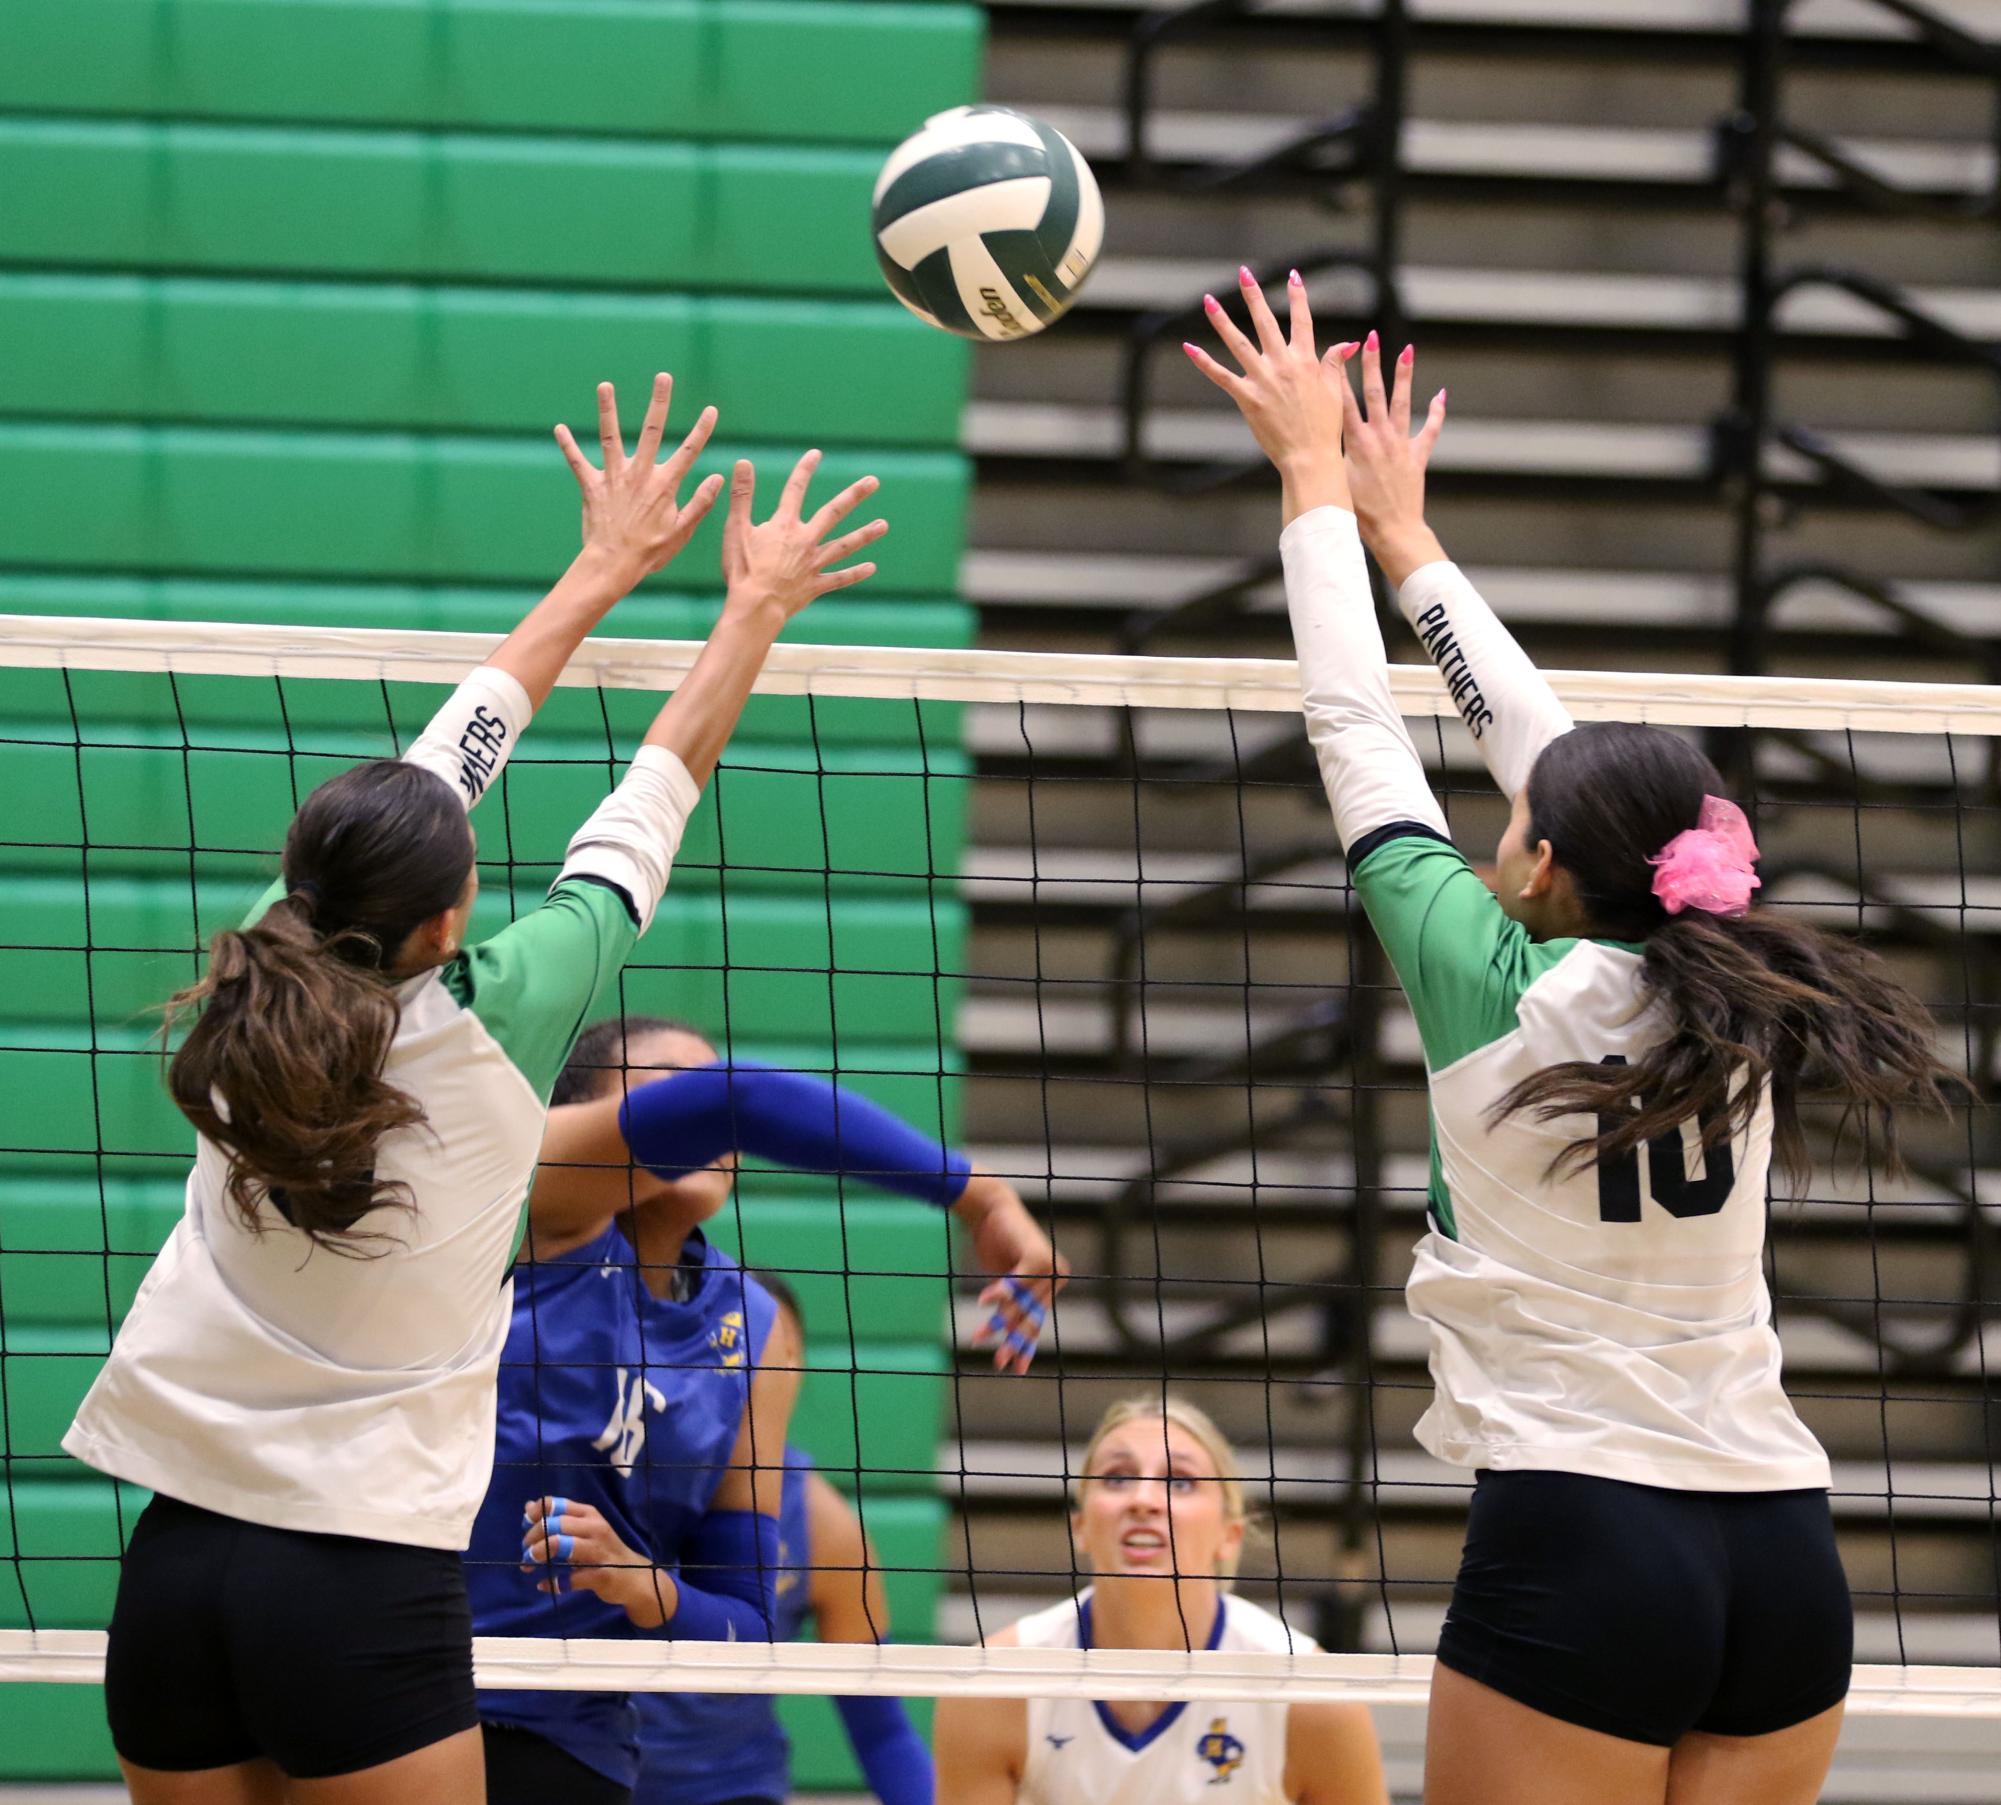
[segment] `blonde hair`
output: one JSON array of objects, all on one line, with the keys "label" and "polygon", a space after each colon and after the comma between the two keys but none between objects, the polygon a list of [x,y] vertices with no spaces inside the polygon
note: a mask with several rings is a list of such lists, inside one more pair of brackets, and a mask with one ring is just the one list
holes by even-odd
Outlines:
[{"label": "blonde hair", "polygon": [[[1182,1429],[1203,1449],[1215,1470],[1226,1521],[1246,1525],[1247,1534],[1253,1529],[1236,1456],[1232,1445],[1206,1411],[1178,1394],[1141,1394],[1116,1401],[1108,1407],[1095,1428],[1078,1471],[1078,1502],[1091,1481],[1099,1449],[1109,1434],[1134,1421],[1159,1420]],[[1239,1556],[1229,1556],[1225,1577],[1235,1574]]]}]

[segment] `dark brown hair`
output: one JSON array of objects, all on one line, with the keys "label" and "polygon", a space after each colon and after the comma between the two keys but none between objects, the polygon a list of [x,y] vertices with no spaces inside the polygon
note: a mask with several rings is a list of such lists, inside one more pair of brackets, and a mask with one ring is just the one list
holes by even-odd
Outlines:
[{"label": "dark brown hair", "polygon": [[1494,1108],[1496,1118],[1524,1109],[1543,1121],[1574,1113],[1598,1118],[1601,1132],[1570,1144],[1551,1166],[1558,1174],[1623,1155],[1693,1119],[1707,1148],[1746,1129],[1767,1086],[1774,1111],[1774,1166],[1795,1190],[1811,1168],[1798,1106],[1803,1094],[1827,1094],[1846,1104],[1842,1130],[1857,1116],[1875,1129],[1888,1167],[1898,1166],[1897,1107],[1946,1108],[1967,1087],[1933,1052],[1930,1013],[1877,956],[1851,941],[1755,909],[1735,918],[1691,909],[1669,916],[1653,893],[1651,860],[1677,834],[1697,825],[1704,795],[1725,795],[1723,780],[1706,756],[1662,728],[1588,723],[1550,742],[1528,780],[1529,845],[1546,840],[1598,936],[1644,943],[1641,991],[1667,1018],[1667,1035],[1629,1064],[1561,1063],[1517,1084]]},{"label": "dark brown hair", "polygon": [[590,1101],[605,1093],[612,1078],[630,1070],[625,1049],[632,1040],[663,1032],[681,1032],[710,1045],[708,1035],[694,1025],[679,1019],[644,1014],[606,1017],[582,1030],[552,1088],[551,1107]]},{"label": "dark brown hair", "polygon": [[281,868],[287,890],[252,927],[215,934],[205,976],[166,1004],[167,1031],[191,1011],[200,1011],[169,1067],[169,1089],[182,1114],[231,1158],[227,1199],[254,1233],[262,1194],[310,1240],[351,1254],[379,1236],[355,1232],[355,1223],[376,1208],[412,1205],[407,1186],[376,1179],[377,1146],[385,1134],[424,1123],[422,1105],[381,1076],[401,1014],[386,968],[415,927],[457,904],[473,864],[473,841],[463,807],[449,783],[418,765],[385,759],[354,768],[314,789],[289,826]]}]

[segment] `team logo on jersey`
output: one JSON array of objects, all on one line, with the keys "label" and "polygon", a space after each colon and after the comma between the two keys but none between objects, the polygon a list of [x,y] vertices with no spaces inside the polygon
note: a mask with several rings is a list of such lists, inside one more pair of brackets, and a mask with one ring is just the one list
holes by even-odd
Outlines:
[{"label": "team logo on jersey", "polygon": [[613,1413],[605,1428],[592,1443],[593,1448],[608,1452],[611,1465],[629,1476],[647,1437],[645,1413],[649,1403],[656,1412],[668,1408],[665,1394],[642,1375],[621,1367],[617,1371],[617,1387]]},{"label": "team logo on jersey", "polygon": [[710,1336],[710,1345],[720,1353],[719,1366],[725,1369],[741,1368],[745,1361],[744,1349],[745,1333],[743,1312],[737,1309],[722,1316]]},{"label": "team logo on jersey", "polygon": [[1212,1720],[1209,1730],[1197,1740],[1196,1754],[1214,1770],[1208,1785],[1229,1784],[1245,1755],[1245,1744],[1229,1732],[1225,1716]]}]

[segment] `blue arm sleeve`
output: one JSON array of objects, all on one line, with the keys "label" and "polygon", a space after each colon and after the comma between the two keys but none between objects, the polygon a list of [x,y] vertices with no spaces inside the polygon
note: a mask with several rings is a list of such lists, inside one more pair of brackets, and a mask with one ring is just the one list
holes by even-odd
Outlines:
[{"label": "blue arm sleeve", "polygon": [[696,1524],[682,1549],[682,1561],[675,1575],[678,1599],[675,1615],[664,1625],[666,1635],[678,1639],[729,1641],[772,1640],[778,1570],[781,1557],[777,1518],[751,1511],[711,1511]]},{"label": "blue arm sleeve", "polygon": [[971,1173],[970,1161],[853,1091],[822,1078],[739,1060],[696,1068],[643,1084],[631,1091],[620,1108],[620,1129],[636,1161],[661,1177],[673,1180],[709,1165],[726,1152],[737,1151],[802,1171],[860,1177],[891,1191],[945,1207],[957,1202]]},{"label": "blue arm sleeve", "polygon": [[931,1755],[909,1718],[902,1700],[884,1697],[841,1697],[834,1700],[853,1750],[870,1786],[883,1805],[933,1805],[936,1779]]}]

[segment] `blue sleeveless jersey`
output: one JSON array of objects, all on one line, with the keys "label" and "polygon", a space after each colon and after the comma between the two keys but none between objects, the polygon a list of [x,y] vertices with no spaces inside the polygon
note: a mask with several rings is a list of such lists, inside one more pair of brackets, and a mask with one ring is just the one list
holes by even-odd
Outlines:
[{"label": "blue sleeveless jersey", "polygon": [[[629,1638],[658,1634],[636,1628],[622,1610],[581,1589],[541,1594],[535,1580],[549,1569],[522,1572],[522,1515],[530,1498],[556,1496],[587,1503],[601,1512],[627,1545],[663,1567],[673,1567],[688,1531],[707,1510],[739,1432],[749,1394],[750,1367],[766,1343],[776,1307],[768,1293],[700,1234],[690,1238],[686,1258],[699,1264],[691,1297],[661,1303],[646,1290],[624,1236],[615,1227],[571,1255],[518,1270],[513,1314],[500,1368],[494,1475],[464,1557],[476,1635]],[[484,1690],[478,1696],[482,1719],[535,1732],[619,1784],[630,1786],[638,1768],[637,1714],[625,1694]]]},{"label": "blue sleeveless jersey", "polygon": [[[633,1805],[712,1805],[738,1800],[784,1801],[790,1794],[790,1747],[771,1696],[752,1694],[635,1694],[640,1717],[641,1768]],[[780,1512],[780,1562],[776,1632],[782,1641],[795,1638],[810,1608],[810,1550],[807,1497],[812,1458],[788,1446]]]}]

